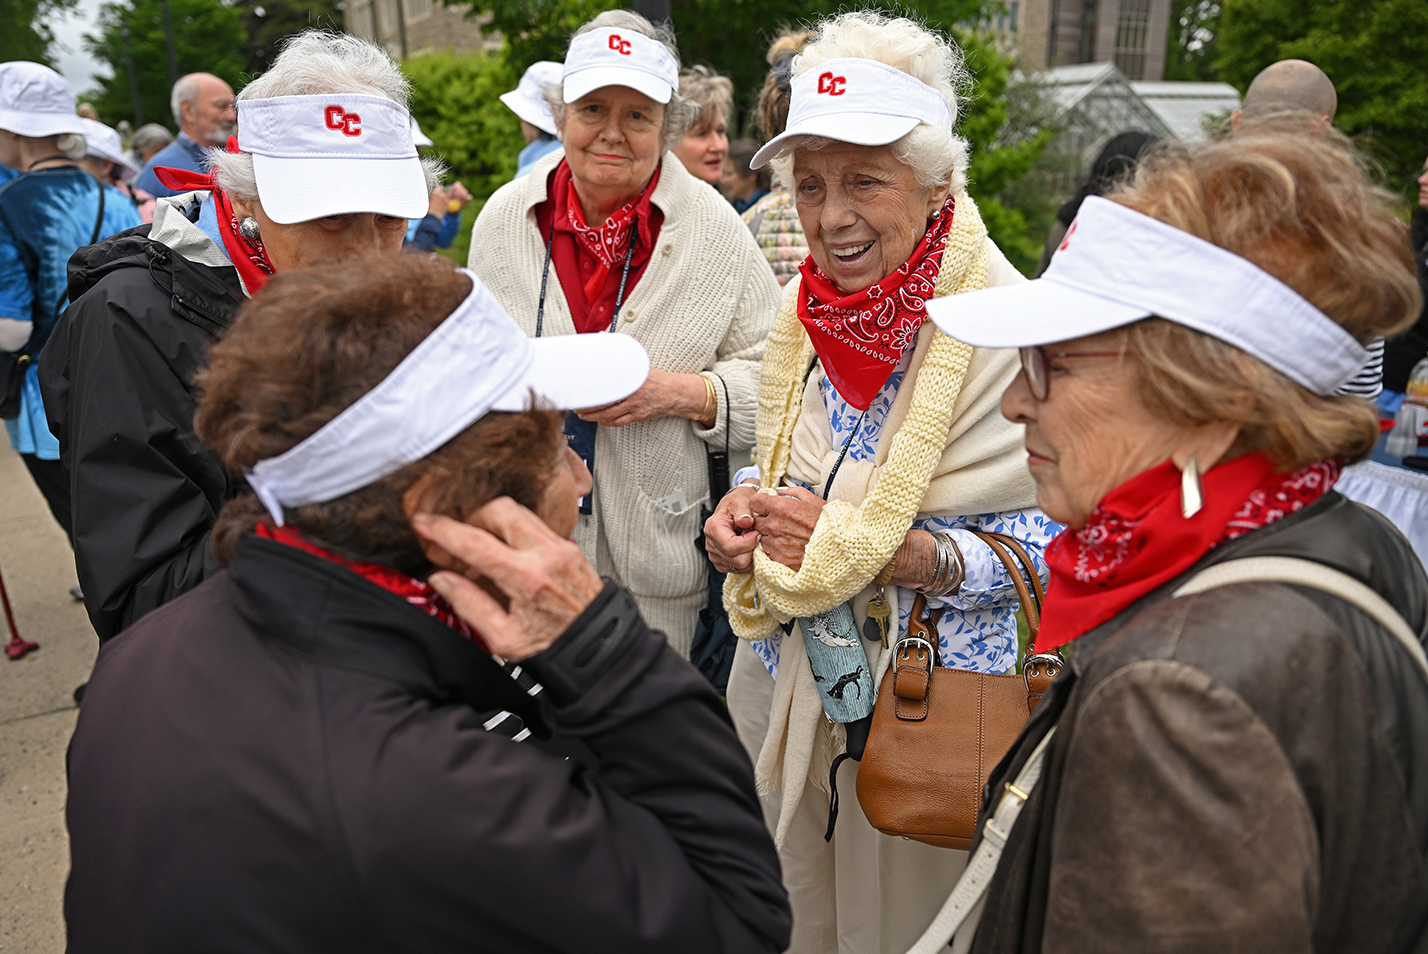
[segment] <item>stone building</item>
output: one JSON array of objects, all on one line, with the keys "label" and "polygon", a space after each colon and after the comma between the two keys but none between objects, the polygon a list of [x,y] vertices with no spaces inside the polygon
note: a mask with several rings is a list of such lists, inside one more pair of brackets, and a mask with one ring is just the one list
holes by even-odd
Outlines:
[{"label": "stone building", "polygon": [[1171,0],[1018,0],[1006,4],[1006,12],[995,16],[990,26],[1014,37],[1022,67],[1035,70],[1092,62],[1113,62],[1127,80],[1163,80]]},{"label": "stone building", "polygon": [[469,5],[447,6],[433,0],[346,0],[345,28],[355,35],[377,41],[398,59],[439,49],[462,51],[477,49],[499,49],[501,42],[499,34],[482,35],[481,25],[490,15],[485,14],[475,18],[468,17]]}]

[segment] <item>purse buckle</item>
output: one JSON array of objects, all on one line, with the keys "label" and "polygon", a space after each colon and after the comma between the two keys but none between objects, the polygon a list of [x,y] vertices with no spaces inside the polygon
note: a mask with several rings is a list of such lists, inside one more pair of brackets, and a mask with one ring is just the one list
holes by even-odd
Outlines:
[{"label": "purse buckle", "polygon": [[1045,677],[1048,682],[1056,677],[1066,662],[1059,652],[1033,654],[1026,657],[1023,663],[1023,679],[1029,693],[1036,692],[1031,683],[1032,677],[1043,678],[1042,668],[1045,667]]},{"label": "purse buckle", "polygon": [[917,661],[921,662],[924,657],[930,659],[934,651],[932,644],[923,638],[914,636],[905,636],[896,642],[895,653],[901,659],[911,659],[912,657],[904,653],[904,644],[921,644],[925,649],[917,655]]}]

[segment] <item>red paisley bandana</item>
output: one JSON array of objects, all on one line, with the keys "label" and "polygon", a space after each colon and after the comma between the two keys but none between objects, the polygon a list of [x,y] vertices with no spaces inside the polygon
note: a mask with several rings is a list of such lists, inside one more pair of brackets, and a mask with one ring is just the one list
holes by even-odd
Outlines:
[{"label": "red paisley bandana", "polygon": [[[227,253],[250,295],[256,294],[275,271],[260,239],[249,240],[238,234],[238,222],[227,195],[217,184],[213,175],[172,167],[154,167],[155,174],[166,187],[181,191],[206,190],[211,192],[215,204],[219,229]],[[231,153],[239,152],[236,137],[229,136],[227,150]]]},{"label": "red paisley bandana", "polygon": [[831,382],[849,405],[865,411],[899,363],[904,352],[914,347],[919,329],[927,318],[925,300],[932,297],[956,206],[950,197],[906,262],[882,280],[861,291],[844,296],[809,256],[799,265],[803,283],[797,311]]},{"label": "red paisley bandana", "polygon": [[[658,183],[661,167],[657,167],[646,187],[639,195],[609,217],[598,227],[588,227],[568,164],[563,162],[557,171],[554,188],[564,192],[564,215],[557,218],[557,229],[574,233],[578,245],[596,259],[597,266],[585,285],[586,301],[592,304],[599,296],[611,271],[620,271],[630,250],[631,237],[640,219],[649,222],[649,199]],[[648,244],[648,236],[642,234],[640,238]]]},{"label": "red paisley bandana", "polygon": [[344,567],[373,583],[404,599],[409,603],[474,642],[486,652],[490,650],[478,632],[456,614],[450,604],[427,583],[385,566],[354,561],[333,553],[309,541],[291,526],[279,527],[267,520],[257,524],[254,531],[258,537],[284,543]]},{"label": "red paisley bandana", "polygon": [[1065,529],[1045,550],[1051,576],[1035,650],[1053,650],[1117,615],[1130,604],[1189,569],[1211,549],[1298,511],[1327,494],[1342,473],[1336,460],[1322,460],[1289,475],[1275,473],[1272,461],[1256,452],[1221,464],[1202,475],[1203,508],[1187,521],[1181,511],[1181,473],[1170,461],[1130,479],[1105,497],[1080,530]]}]

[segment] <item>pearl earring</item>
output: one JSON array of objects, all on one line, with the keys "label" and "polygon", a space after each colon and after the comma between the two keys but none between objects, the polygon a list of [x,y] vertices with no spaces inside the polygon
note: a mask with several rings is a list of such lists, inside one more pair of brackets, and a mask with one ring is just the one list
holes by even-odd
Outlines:
[{"label": "pearl earring", "polygon": [[942,209],[938,209],[933,211],[931,217],[934,219],[939,219],[942,213]]},{"label": "pearl earring", "polygon": [[260,236],[260,227],[256,220],[252,217],[245,217],[238,223],[238,232],[244,238],[250,241],[257,240]]},{"label": "pearl earring", "polygon": [[1182,514],[1187,519],[1192,517],[1202,508],[1203,503],[1199,469],[1195,455],[1191,453],[1182,471],[1182,483],[1181,492]]}]

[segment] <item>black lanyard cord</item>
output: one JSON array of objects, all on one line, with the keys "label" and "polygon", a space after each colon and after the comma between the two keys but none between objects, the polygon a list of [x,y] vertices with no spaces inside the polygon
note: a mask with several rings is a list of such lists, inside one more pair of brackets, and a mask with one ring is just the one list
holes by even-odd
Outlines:
[{"label": "black lanyard cord", "polygon": [[62,160],[69,164],[69,167],[77,167],[78,163],[69,156],[61,154],[57,154],[42,158],[33,162],[28,166],[26,171],[33,171],[35,167],[43,163],[58,160]]},{"label": "black lanyard cord", "polygon": [[859,431],[868,411],[864,410],[860,416],[853,430],[845,442],[825,484],[822,497],[827,500],[831,486],[846,456],[854,438]]},{"label": "black lanyard cord", "polygon": [[[610,325],[608,330],[613,332],[616,328],[619,314],[622,307],[633,256],[638,237],[638,216],[632,220],[632,228]],[[554,216],[548,235],[543,268],[540,295],[538,306],[535,337],[541,337],[543,329],[543,316],[552,252],[554,225]]]}]

